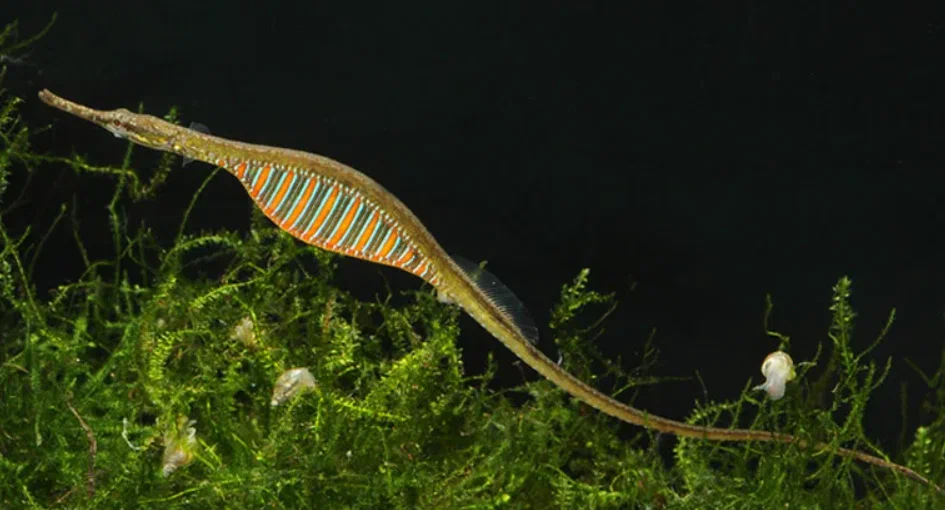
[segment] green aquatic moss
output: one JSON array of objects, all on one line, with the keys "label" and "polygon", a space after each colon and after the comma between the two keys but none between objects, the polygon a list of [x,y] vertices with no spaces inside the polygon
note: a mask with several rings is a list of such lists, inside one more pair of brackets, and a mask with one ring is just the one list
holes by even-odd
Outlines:
[{"label": "green aquatic moss", "polygon": [[[295,241],[256,214],[250,232],[189,232],[187,220],[204,187],[220,174],[214,170],[196,192],[173,241],[162,245],[145,226],[131,228],[123,208],[136,201],[160,199],[160,185],[172,170],[171,156],[141,157],[130,146],[116,164],[91,163],[79,156],[32,153],[29,130],[17,116],[20,99],[3,97],[0,113],[0,194],[12,172],[52,172],[65,166],[114,190],[105,224],[89,227],[110,229],[114,255],[93,260],[66,205],[49,229],[71,229],[85,272],[47,293],[36,288],[31,270],[48,232],[13,231],[0,221],[0,500],[2,508],[264,508],[824,508],[847,507],[930,508],[945,502],[929,489],[882,470],[783,444],[725,444],[679,439],[669,460],[659,456],[653,433],[621,424],[569,398],[543,379],[498,391],[491,386],[495,365],[476,377],[465,374],[458,345],[457,309],[439,303],[428,287],[375,301],[360,300],[333,284],[338,257]],[[866,355],[883,337],[893,321],[865,348],[854,340],[850,280],[841,278],[833,290],[832,318],[822,353],[800,367],[785,399],[772,403],[746,388],[736,400],[699,404],[686,421],[706,425],[766,428],[883,455],[861,428],[871,392],[881,383],[892,362],[877,366]],[[550,327],[566,368],[627,402],[641,386],[666,382],[647,373],[655,360],[657,337],[639,339],[647,347],[637,369],[627,374],[620,360],[606,360],[592,342],[616,304],[613,297],[590,290],[587,269],[563,287]],[[943,477],[945,370],[927,376],[926,420],[897,460],[940,482]],[[269,405],[273,383],[286,369],[307,366],[317,385],[276,408]],[[773,346],[790,350],[790,338],[769,330]]]}]

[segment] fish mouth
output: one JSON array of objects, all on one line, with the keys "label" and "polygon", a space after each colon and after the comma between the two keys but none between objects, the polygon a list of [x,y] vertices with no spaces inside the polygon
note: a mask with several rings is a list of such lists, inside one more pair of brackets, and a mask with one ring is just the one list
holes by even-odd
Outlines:
[{"label": "fish mouth", "polygon": [[128,126],[123,126],[121,122],[116,117],[115,112],[109,112],[88,107],[74,102],[57,95],[47,89],[43,89],[38,93],[38,97],[46,104],[70,114],[94,123],[110,131],[117,137],[126,137],[129,131]]}]

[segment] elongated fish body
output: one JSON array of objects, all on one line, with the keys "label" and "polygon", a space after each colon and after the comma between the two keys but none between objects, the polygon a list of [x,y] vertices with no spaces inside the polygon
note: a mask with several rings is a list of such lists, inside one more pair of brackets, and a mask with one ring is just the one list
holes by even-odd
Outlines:
[{"label": "elongated fish body", "polygon": [[344,164],[326,157],[300,151],[239,142],[211,135],[204,129],[188,129],[149,115],[137,114],[124,109],[106,111],[94,109],[66,100],[44,89],[38,96],[47,104],[99,125],[113,133],[143,146],[220,166],[238,178],[258,206],[275,224],[301,241],[337,253],[399,268],[423,279],[436,288],[443,300],[455,303],[532,368],[574,397],[603,412],[626,422],[681,436],[719,441],[777,441],[809,446],[896,471],[912,479],[941,490],[922,476],[908,468],[865,453],[820,443],[812,444],[790,435],[764,431],[696,426],[650,414],[622,403],[594,389],[557,365],[536,348],[537,330],[522,305],[512,293],[494,277],[473,264],[450,257],[414,214],[398,199],[371,178]]}]

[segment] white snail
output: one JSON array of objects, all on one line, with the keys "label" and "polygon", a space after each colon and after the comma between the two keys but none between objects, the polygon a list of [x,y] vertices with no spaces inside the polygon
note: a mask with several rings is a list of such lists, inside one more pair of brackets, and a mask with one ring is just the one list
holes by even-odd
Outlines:
[{"label": "white snail", "polygon": [[792,358],[786,353],[782,351],[775,351],[767,356],[763,362],[760,370],[766,379],[765,383],[757,386],[752,389],[757,390],[763,390],[767,392],[769,398],[773,400],[778,400],[784,396],[786,383],[794,379],[796,375]]}]

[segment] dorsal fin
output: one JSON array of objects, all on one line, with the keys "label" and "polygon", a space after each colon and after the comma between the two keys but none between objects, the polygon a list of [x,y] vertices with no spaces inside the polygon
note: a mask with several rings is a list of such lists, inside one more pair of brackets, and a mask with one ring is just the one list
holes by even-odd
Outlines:
[{"label": "dorsal fin", "polygon": [[209,128],[204,124],[196,122],[191,122],[188,128],[194,131],[205,134],[210,134]]},{"label": "dorsal fin", "polygon": [[505,314],[510,318],[512,323],[517,327],[525,338],[532,344],[536,344],[539,337],[539,332],[533,320],[525,306],[514,294],[510,289],[499,281],[497,277],[487,271],[479,264],[457,256],[452,256],[455,262],[487,297]]}]

